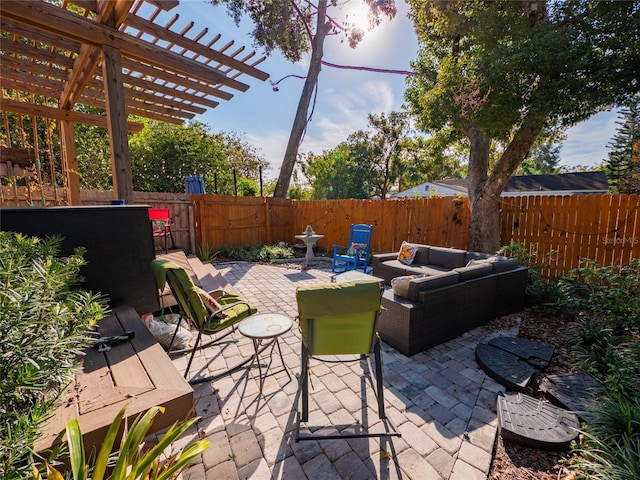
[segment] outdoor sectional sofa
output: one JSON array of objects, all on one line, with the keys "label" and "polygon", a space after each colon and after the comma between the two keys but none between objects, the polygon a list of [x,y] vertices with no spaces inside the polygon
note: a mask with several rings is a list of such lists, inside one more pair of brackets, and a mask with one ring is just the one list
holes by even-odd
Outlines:
[{"label": "outdoor sectional sofa", "polygon": [[519,265],[516,259],[476,252],[417,244],[410,244],[416,248],[415,258],[409,266],[398,260],[398,253],[377,254],[373,256],[373,275],[382,279],[388,286],[396,277],[421,276],[417,278],[403,278],[392,288],[386,288],[383,293],[382,302],[383,309],[378,322],[378,331],[381,338],[403,354],[410,356],[433,346],[454,338],[466,331],[486,323],[491,319],[521,309],[524,305],[528,268]]}]

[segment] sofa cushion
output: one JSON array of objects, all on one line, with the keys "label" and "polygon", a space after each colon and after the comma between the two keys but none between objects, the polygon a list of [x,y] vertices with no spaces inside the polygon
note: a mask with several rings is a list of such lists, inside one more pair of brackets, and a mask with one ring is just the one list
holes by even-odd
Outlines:
[{"label": "sofa cushion", "polygon": [[470,252],[467,252],[465,257],[466,263],[464,264],[468,264],[471,260],[485,260],[492,256],[494,254],[487,253],[468,251]]},{"label": "sofa cushion", "polygon": [[431,276],[434,275],[438,275],[442,273],[451,271],[451,269],[434,265],[423,265],[414,263],[413,265],[406,267],[406,275],[415,274],[423,274]]},{"label": "sofa cushion", "polygon": [[424,277],[424,275],[408,275],[406,276],[400,276],[395,278],[390,281],[391,285],[394,295],[396,295],[407,298],[408,296],[409,285],[411,280]]},{"label": "sofa cushion", "polygon": [[417,250],[414,260],[414,264],[427,265],[430,263],[429,258],[429,253],[430,247],[425,245],[416,244]]},{"label": "sofa cushion", "polygon": [[466,266],[466,251],[462,250],[438,247],[430,247],[429,252],[429,264],[445,267],[451,269]]},{"label": "sofa cushion", "polygon": [[489,275],[492,273],[493,269],[492,265],[488,262],[481,262],[476,261],[473,265],[463,267],[455,268],[454,271],[456,271],[460,274],[459,281],[465,281]]},{"label": "sofa cushion", "polygon": [[459,272],[449,271],[432,276],[428,276],[412,279],[409,283],[408,296],[406,297],[417,302],[420,291],[436,289],[458,283]]},{"label": "sofa cushion", "polygon": [[417,250],[416,246],[405,241],[403,241],[398,254],[398,261],[406,265],[411,265],[413,262],[416,255]]},{"label": "sofa cushion", "polygon": [[499,257],[496,261],[492,262],[493,270],[494,273],[500,273],[516,269],[519,265],[517,259],[513,258]]}]

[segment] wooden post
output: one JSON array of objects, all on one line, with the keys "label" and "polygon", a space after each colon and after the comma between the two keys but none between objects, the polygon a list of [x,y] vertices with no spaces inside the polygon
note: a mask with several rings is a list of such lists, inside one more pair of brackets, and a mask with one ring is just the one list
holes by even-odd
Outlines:
[{"label": "wooden post", "polygon": [[122,59],[119,49],[104,45],[102,49],[103,57],[103,78],[106,101],[114,189],[117,199],[124,199],[127,204],[133,203],[133,190],[132,175],[128,145],[126,115],[122,69]]},{"label": "wooden post", "polygon": [[271,217],[270,213],[271,211],[269,199],[265,197],[263,198],[265,209],[265,228],[266,244],[272,244],[271,235]]},{"label": "wooden post", "polygon": [[190,253],[197,254],[195,242],[194,216],[193,207],[192,205],[189,205],[188,208],[189,233],[189,244],[191,249]]},{"label": "wooden post", "polygon": [[72,122],[67,120],[60,120],[60,131],[63,168],[63,174],[66,182],[67,196],[68,194],[67,203],[70,205],[81,205],[79,176],[74,131],[74,126]]}]

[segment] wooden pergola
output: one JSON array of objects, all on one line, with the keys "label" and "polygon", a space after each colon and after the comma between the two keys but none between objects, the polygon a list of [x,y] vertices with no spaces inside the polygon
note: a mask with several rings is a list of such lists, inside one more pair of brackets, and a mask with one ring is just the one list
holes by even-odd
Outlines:
[{"label": "wooden pergola", "polygon": [[[193,34],[194,22],[178,27],[178,14],[160,24],[159,15],[178,6],[178,0],[64,0],[55,4],[41,0],[1,0],[0,5],[0,86],[3,93],[0,105],[1,111],[58,120],[60,127],[62,164],[72,206],[80,203],[80,192],[74,136],[74,123],[81,123],[108,128],[115,197],[131,203],[133,199],[133,185],[127,138],[127,132],[140,130],[143,125],[128,120],[128,115],[175,123],[181,123],[218,105],[220,100],[229,100],[234,96],[229,90],[246,91],[250,86],[238,79],[244,74],[263,81],[270,75],[256,68],[265,58],[233,46],[234,41],[218,46],[220,35],[210,36],[207,27]],[[77,104],[104,109],[107,115],[90,115],[76,110]],[[4,95],[6,89],[22,93],[15,98],[45,98],[43,103],[12,99]]]}]

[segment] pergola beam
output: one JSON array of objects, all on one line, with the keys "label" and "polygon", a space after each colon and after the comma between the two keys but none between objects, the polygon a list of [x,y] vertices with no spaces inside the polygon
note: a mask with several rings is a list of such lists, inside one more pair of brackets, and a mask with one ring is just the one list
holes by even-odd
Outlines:
[{"label": "pergola beam", "polygon": [[[52,107],[24,102],[16,101],[11,99],[3,98],[1,108],[3,111],[27,115],[35,115],[39,117],[57,120],[67,120],[71,122],[95,126],[107,129],[107,120],[105,116],[93,115],[75,111],[63,110]],[[127,121],[127,129],[129,132],[136,133],[140,132],[144,126],[142,123]]]},{"label": "pergola beam", "polygon": [[[108,128],[116,196],[132,202],[132,186],[127,131],[140,131],[142,125],[126,121],[127,115],[136,115],[160,121],[179,124],[218,105],[218,99],[231,100],[234,94],[222,89],[248,90],[248,85],[237,79],[243,74],[265,81],[269,75],[255,67],[265,58],[249,61],[255,54],[242,55],[243,47],[227,53],[234,41],[216,49],[212,47],[221,35],[205,41],[209,28],[204,28],[193,39],[187,36],[195,22],[188,23],[180,29],[177,24],[179,15],[163,21],[161,13],[178,5],[178,0],[63,0],[54,4],[47,0],[0,0],[0,26],[2,33],[2,47],[0,51],[0,110],[19,114],[58,120],[60,124],[63,175],[73,204],[79,201],[79,182],[74,140],[74,122]],[[106,116],[86,114],[75,110],[76,105],[105,109]],[[8,93],[4,89],[15,90],[15,95]]]},{"label": "pergola beam", "polygon": [[115,29],[84,18],[50,4],[42,2],[25,2],[10,0],[3,0],[0,4],[0,13],[10,19],[28,26],[53,33],[80,43],[98,47],[109,46],[120,51],[122,55],[143,62],[153,58],[153,63],[164,69],[192,78],[199,80],[207,84],[222,84],[244,92],[249,88],[247,84],[228,78],[221,72],[198,62],[126,34]]}]

